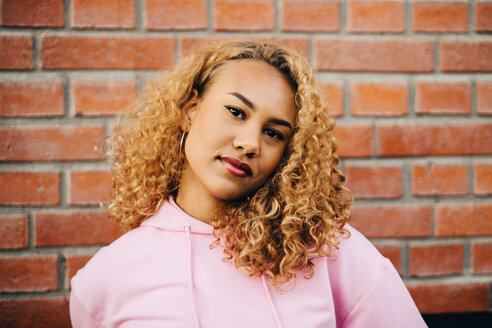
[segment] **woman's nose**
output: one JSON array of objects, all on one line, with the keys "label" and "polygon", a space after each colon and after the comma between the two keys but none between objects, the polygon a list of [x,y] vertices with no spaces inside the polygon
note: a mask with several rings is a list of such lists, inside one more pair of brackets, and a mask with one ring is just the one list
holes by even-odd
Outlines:
[{"label": "woman's nose", "polygon": [[243,127],[238,129],[233,141],[234,148],[242,150],[248,157],[257,157],[260,153],[260,143],[261,133],[258,128],[248,127]]}]

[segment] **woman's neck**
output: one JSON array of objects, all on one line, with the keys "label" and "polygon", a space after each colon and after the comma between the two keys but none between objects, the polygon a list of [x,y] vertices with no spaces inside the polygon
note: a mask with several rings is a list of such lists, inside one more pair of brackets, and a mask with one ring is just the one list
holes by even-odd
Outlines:
[{"label": "woman's neck", "polygon": [[210,194],[202,190],[198,190],[195,188],[189,188],[187,183],[182,179],[175,201],[178,206],[185,212],[196,219],[209,224],[213,215],[217,212],[218,205],[218,200]]}]

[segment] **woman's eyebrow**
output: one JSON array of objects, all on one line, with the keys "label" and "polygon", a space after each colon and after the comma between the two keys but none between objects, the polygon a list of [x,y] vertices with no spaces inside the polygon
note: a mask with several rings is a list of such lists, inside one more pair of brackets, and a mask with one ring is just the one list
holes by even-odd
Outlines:
[{"label": "woman's eyebrow", "polygon": [[234,96],[241,100],[245,105],[252,109],[255,109],[255,107],[253,103],[251,101],[241,94],[236,92],[231,92],[233,93],[227,93]]},{"label": "woman's eyebrow", "polygon": [[292,127],[290,123],[284,120],[280,119],[273,118],[269,120],[271,123],[288,127],[291,131],[292,129]]}]

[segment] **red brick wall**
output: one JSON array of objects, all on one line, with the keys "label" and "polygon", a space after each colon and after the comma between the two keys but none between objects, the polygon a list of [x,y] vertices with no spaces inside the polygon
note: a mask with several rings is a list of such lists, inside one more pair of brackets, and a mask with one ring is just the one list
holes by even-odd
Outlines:
[{"label": "red brick wall", "polygon": [[237,0],[106,0],[2,0],[1,5],[0,61],[0,326],[68,327],[69,279],[99,247],[114,240],[119,234],[116,225],[109,221],[97,204],[109,198],[110,178],[107,165],[97,152],[114,123],[114,117],[132,98],[138,88],[158,70],[172,65],[180,56],[201,44],[215,39],[252,38],[277,41],[297,49],[305,55],[317,72],[319,80],[331,95],[346,182],[356,195],[352,224],[372,240],[384,255],[388,256],[402,275],[422,313],[489,311],[491,306],[492,259],[492,1],[423,1]]}]

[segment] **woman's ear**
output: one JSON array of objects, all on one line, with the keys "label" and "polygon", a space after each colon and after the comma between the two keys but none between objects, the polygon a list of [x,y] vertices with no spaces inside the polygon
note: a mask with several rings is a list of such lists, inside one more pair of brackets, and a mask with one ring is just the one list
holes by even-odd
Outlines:
[{"label": "woman's ear", "polygon": [[196,89],[193,89],[188,100],[181,109],[180,124],[181,129],[186,132],[188,132],[191,126],[191,123],[198,108],[198,93]]}]

